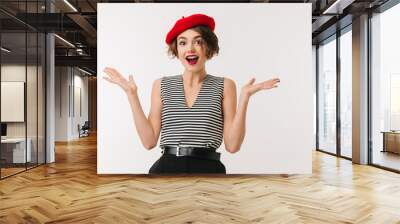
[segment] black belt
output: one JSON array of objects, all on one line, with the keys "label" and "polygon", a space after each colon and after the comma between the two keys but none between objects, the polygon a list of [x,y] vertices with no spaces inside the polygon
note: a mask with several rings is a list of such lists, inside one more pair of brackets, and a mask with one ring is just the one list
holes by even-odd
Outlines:
[{"label": "black belt", "polygon": [[169,154],[177,156],[177,157],[182,156],[187,156],[199,158],[215,160],[220,160],[220,153],[216,152],[215,149],[208,148],[190,147],[167,146],[166,146],[163,146],[162,149],[163,149],[162,153],[165,154]]}]

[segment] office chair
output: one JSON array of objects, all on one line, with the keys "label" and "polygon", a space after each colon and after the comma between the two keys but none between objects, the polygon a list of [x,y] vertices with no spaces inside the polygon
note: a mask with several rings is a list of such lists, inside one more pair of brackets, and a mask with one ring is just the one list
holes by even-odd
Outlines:
[{"label": "office chair", "polygon": [[90,128],[89,121],[85,121],[84,125],[83,126],[79,128],[79,124],[78,126],[79,130],[79,138],[82,137],[86,137],[90,134],[88,132]]}]

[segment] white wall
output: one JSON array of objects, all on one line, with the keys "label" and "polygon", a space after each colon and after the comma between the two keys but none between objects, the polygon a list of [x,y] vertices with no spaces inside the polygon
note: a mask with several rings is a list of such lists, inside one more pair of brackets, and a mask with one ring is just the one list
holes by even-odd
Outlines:
[{"label": "white wall", "polygon": [[[229,77],[236,81],[238,90],[252,77],[256,78],[257,82],[278,76],[281,80],[280,87],[276,89],[258,93],[251,98],[247,115],[247,129],[246,136],[240,152],[233,154],[226,152],[223,143],[218,151],[222,153],[222,161],[226,166],[228,174],[237,173],[311,173],[311,152],[314,147],[313,140],[313,91],[311,31],[311,4],[172,4],[98,4],[98,70],[101,77],[105,66],[115,67],[126,76],[132,73],[139,88],[139,97],[145,113],[149,112],[152,81],[163,76],[180,74],[184,71],[178,59],[170,60],[166,53],[165,35],[178,18],[196,13],[205,13],[215,18],[216,22],[215,32],[219,38],[220,54],[207,63],[207,72],[214,75]],[[135,129],[131,112],[126,96],[121,89],[99,78],[98,85],[98,173],[148,173],[149,168],[161,156],[159,147],[149,151],[143,147]]]},{"label": "white wall", "polygon": [[[88,119],[88,78],[81,72],[75,68],[69,67],[56,67],[55,88],[55,128],[55,141],[67,141],[79,138],[78,128],[78,124],[83,125]],[[76,105],[82,105],[82,113],[79,113],[79,109]],[[81,100],[81,103],[78,101]]]},{"label": "white wall", "polygon": [[[72,110],[74,111],[73,115],[73,119],[71,120],[72,124],[71,134],[73,138],[77,138],[79,137],[79,133],[77,128],[78,124],[83,125],[85,121],[88,121],[88,78],[86,75],[85,77],[81,76],[81,72],[75,69],[74,74],[75,72],[74,79],[74,93],[72,93],[76,95],[73,96],[74,100],[74,107]],[[77,74],[78,71],[78,76]]]},{"label": "white wall", "polygon": [[68,98],[69,100],[68,91],[69,80],[68,71],[68,67],[56,67],[55,70],[55,141],[68,141],[68,127],[67,123],[68,117]]}]

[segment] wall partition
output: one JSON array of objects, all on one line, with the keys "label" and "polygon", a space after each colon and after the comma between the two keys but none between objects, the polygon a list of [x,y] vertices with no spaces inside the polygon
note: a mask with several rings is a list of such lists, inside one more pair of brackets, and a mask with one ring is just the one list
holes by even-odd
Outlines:
[{"label": "wall partition", "polygon": [[[0,89],[1,95],[0,104],[1,133],[0,156],[0,179],[4,178],[37,166],[45,162],[45,60],[45,34],[16,18],[27,12],[32,13],[39,13],[43,11],[41,1],[19,1],[18,6],[19,11],[15,14],[9,13],[2,8],[0,12],[0,42],[1,50],[0,63],[1,69],[0,78],[1,84]],[[2,2],[0,7],[7,3]]]}]

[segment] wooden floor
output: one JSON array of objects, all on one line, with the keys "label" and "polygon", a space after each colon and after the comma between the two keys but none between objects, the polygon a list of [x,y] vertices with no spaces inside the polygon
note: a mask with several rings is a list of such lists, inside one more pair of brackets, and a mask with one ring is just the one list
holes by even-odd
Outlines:
[{"label": "wooden floor", "polygon": [[400,155],[395,153],[389,152],[382,152],[378,150],[375,150],[373,156],[373,163],[379,165],[386,167],[392,168],[393,169],[400,170]]},{"label": "wooden floor", "polygon": [[100,176],[96,175],[96,138],[90,137],[67,144],[56,144],[56,163],[39,167],[0,181],[0,223],[154,223],[211,223],[215,224],[226,223],[366,223],[377,224],[400,223],[400,175],[369,166],[354,165],[349,161],[318,152],[313,153],[313,175],[256,175],[200,176],[156,177],[132,175]]},{"label": "wooden floor", "polygon": [[5,167],[1,168],[1,176],[2,178],[18,173],[26,170],[25,166],[24,168],[3,168]]},{"label": "wooden floor", "polygon": [[28,169],[32,169],[38,166],[37,165],[36,163],[27,163],[25,168],[25,164],[18,164],[18,167],[5,167],[7,168],[2,167],[1,170],[1,178],[5,178],[9,176],[14,175],[18,173],[26,171]]}]

